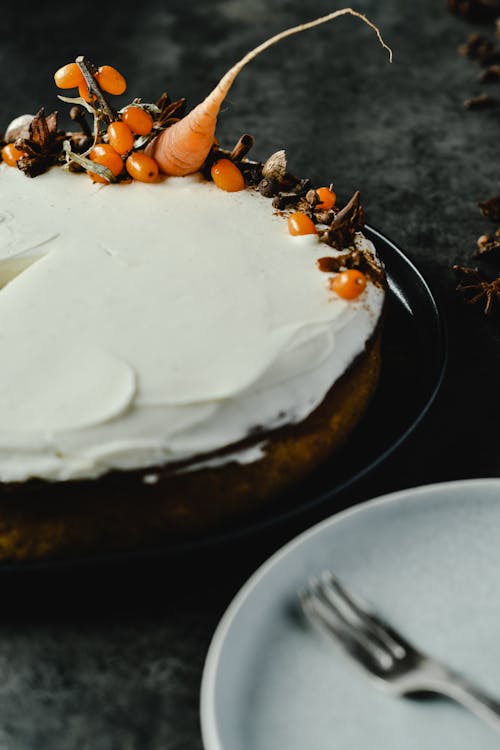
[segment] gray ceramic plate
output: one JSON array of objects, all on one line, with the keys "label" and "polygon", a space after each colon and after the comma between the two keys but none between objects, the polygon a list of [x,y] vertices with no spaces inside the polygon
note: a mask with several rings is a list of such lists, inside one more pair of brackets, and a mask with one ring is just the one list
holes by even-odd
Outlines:
[{"label": "gray ceramic plate", "polygon": [[393,699],[378,691],[361,670],[336,645],[306,623],[297,605],[296,592],[310,575],[328,567],[366,598],[401,631],[431,654],[447,662],[500,697],[500,478],[440,484],[399,492],[345,511],[312,528],[282,549],[254,574],[232,603],[218,627],[208,655],[202,685],[201,714],[205,750],[331,750],[471,750],[499,750],[500,736],[462,709],[444,699],[416,700]]}]

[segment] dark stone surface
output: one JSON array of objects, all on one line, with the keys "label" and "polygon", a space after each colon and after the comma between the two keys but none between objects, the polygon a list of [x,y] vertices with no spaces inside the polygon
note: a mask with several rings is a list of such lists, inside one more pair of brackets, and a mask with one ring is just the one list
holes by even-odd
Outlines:
[{"label": "dark stone surface", "polygon": [[[447,379],[431,414],[399,453],[351,492],[351,503],[406,486],[464,477],[500,475],[499,402],[500,355],[499,316],[487,320],[480,312],[457,303],[450,266],[456,261],[469,264],[477,235],[495,228],[480,216],[476,203],[500,191],[499,111],[464,112],[461,101],[480,92],[475,64],[458,57],[455,49],[471,29],[446,11],[444,0],[403,3],[398,0],[360,0],[357,6],[381,26],[395,53],[393,66],[368,29],[349,17],[285,42],[264,55],[241,74],[220,119],[219,133],[222,144],[232,145],[243,131],[256,135],[255,156],[263,158],[277,148],[287,148],[292,170],[326,184],[332,179],[345,199],[359,186],[369,221],[401,245],[425,276],[437,296],[449,328],[450,358]],[[198,723],[198,692],[204,657],[216,623],[239,586],[267,553],[301,529],[300,521],[246,547],[223,549],[216,560],[190,559],[101,570],[2,579],[3,603],[0,630],[0,746],[9,750],[129,750],[197,750],[201,745]],[[331,9],[329,2],[320,0],[310,7],[287,0],[224,0],[186,3],[178,0],[148,0],[140,5],[101,6],[48,3],[20,14],[14,3],[1,10],[0,33],[2,128],[14,115],[56,102],[51,73],[83,51],[98,63],[115,64],[129,79],[129,94],[153,100],[165,88],[196,103],[234,60],[268,35]],[[500,87],[490,89],[500,99]]]}]

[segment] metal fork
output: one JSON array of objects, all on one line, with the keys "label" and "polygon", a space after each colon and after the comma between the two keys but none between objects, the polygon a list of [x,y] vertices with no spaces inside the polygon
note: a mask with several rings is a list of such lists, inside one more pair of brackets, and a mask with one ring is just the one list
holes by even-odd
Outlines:
[{"label": "metal fork", "polygon": [[351,592],[330,572],[326,571],[318,578],[311,578],[307,587],[299,594],[303,609],[312,622],[336,638],[354,659],[359,662],[385,691],[394,696],[405,696],[421,692],[434,692],[455,700],[500,732],[500,703],[461,676],[419,650],[411,644],[371,609],[369,605]]}]

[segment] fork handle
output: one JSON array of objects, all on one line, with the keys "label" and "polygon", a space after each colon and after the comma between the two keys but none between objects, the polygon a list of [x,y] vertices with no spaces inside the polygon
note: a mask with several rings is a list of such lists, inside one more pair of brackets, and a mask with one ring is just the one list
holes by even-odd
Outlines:
[{"label": "fork handle", "polygon": [[470,711],[478,717],[489,724],[493,728],[500,732],[500,702],[494,699],[475,685],[454,672],[443,669],[441,673],[435,676],[432,681],[435,690],[440,693],[454,700]]}]

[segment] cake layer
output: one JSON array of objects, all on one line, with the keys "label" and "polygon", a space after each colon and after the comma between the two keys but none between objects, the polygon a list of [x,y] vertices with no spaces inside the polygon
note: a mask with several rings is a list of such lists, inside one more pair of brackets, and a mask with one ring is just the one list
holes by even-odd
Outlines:
[{"label": "cake layer", "polygon": [[[7,284],[0,290],[0,482],[23,481],[32,477],[54,480],[92,478],[114,469],[138,469],[202,456],[245,438],[248,434],[302,421],[319,405],[332,385],[363,350],[375,330],[383,305],[384,291],[370,282],[358,299],[347,303],[329,290],[328,275],[317,270],[316,258],[336,253],[313,236],[291,238],[284,218],[273,211],[270,201],[251,189],[229,194],[198,177],[169,178],[158,184],[93,185],[86,177],[55,168],[32,180],[17,170],[0,165],[0,280]],[[373,249],[367,239],[358,234],[358,246]]]}]

